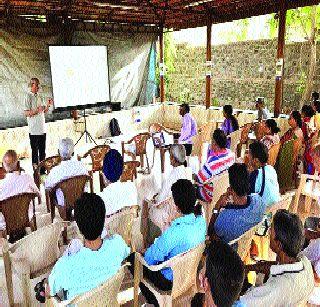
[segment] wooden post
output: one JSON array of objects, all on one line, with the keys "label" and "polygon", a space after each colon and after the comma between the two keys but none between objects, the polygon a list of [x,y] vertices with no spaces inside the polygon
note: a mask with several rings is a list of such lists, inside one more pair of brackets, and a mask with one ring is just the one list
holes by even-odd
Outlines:
[{"label": "wooden post", "polygon": [[277,68],[275,86],[275,90],[274,113],[274,117],[278,117],[280,113],[283,97],[283,83],[284,75],[283,77],[284,69],[284,53],[285,37],[286,15],[286,0],[281,0],[280,3],[279,20],[278,37],[277,60]]},{"label": "wooden post", "polygon": [[164,74],[165,70],[164,65],[164,50],[163,31],[163,27],[161,27],[160,32],[159,38],[160,50],[160,61],[159,65],[160,75],[160,100],[162,104],[165,100],[165,96],[164,79]]},{"label": "wooden post", "polygon": [[206,108],[207,109],[210,107],[211,103],[211,62],[212,58],[211,51],[211,40],[212,26],[212,22],[211,17],[209,17],[207,27],[207,38],[206,57],[206,98],[205,102]]}]

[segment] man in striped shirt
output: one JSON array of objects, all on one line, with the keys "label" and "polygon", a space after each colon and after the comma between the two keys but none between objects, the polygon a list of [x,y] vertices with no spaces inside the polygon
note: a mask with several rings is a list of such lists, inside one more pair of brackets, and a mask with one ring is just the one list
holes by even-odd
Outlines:
[{"label": "man in striped shirt", "polygon": [[214,188],[212,184],[204,183],[213,177],[213,176],[218,175],[227,170],[235,161],[235,154],[226,148],[227,144],[227,138],[223,131],[217,128],[213,133],[212,138],[212,142],[211,147],[208,152],[208,157],[206,162],[201,169],[196,177],[196,181],[198,186],[197,195],[198,193],[198,198],[207,202],[211,202]]}]

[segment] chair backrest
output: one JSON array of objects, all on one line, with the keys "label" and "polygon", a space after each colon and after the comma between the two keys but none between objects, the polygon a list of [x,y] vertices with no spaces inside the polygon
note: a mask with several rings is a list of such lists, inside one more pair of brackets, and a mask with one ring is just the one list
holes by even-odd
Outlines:
[{"label": "chair backrest", "polygon": [[[55,188],[51,192],[55,194],[56,189],[61,189],[62,192],[64,196],[64,209],[66,210],[67,214],[68,215],[73,208],[75,203],[81,196],[83,194],[86,183],[90,180],[90,176],[86,175],[79,175],[81,176],[77,176],[66,179],[57,184]],[[71,217],[67,217],[68,219]]]},{"label": "chair backrest", "polygon": [[137,177],[137,167],[141,166],[139,161],[127,161],[125,162],[124,163],[123,172],[120,179],[121,182],[131,181],[133,182]]},{"label": "chair backrest", "polygon": [[270,149],[269,148],[269,153],[268,164],[272,166],[274,166],[276,163],[280,148],[281,144],[279,143],[277,144],[272,145]]},{"label": "chair backrest", "polygon": [[272,205],[267,209],[267,213],[272,213],[272,217],[278,210],[284,209],[288,211],[291,204],[293,196],[292,194],[286,194],[282,196],[281,197],[280,201],[277,202]]},{"label": "chair backrest", "polygon": [[106,219],[107,229],[107,233],[110,235],[117,234],[121,235],[123,239],[124,239],[128,246],[131,246],[134,251],[135,249],[133,245],[132,247],[132,236],[133,224],[136,217],[137,219],[139,207],[140,206],[134,205],[130,207],[125,207],[120,210],[117,212],[111,215]]},{"label": "chair backrest", "polygon": [[58,246],[58,242],[63,228],[63,223],[59,222],[50,225],[42,227],[28,235],[23,238],[10,246],[8,251],[10,256],[10,260],[13,267],[16,261],[22,259],[28,264],[30,271],[30,278],[36,277],[47,269],[54,265],[56,261],[60,255],[60,251]]},{"label": "chair backrest", "polygon": [[197,284],[197,270],[205,248],[205,243],[202,243],[194,248],[184,253],[179,255],[172,258],[168,261],[169,265],[173,272],[173,285],[171,294],[173,299],[178,297]]},{"label": "chair backrest", "polygon": [[305,202],[304,200],[305,205],[307,204],[311,204],[312,200],[314,200],[318,201],[319,196],[320,195],[315,192],[320,190],[319,177],[316,175],[301,174],[300,181],[298,188],[295,195],[292,211],[295,213],[298,211],[299,202],[301,196],[305,196]]},{"label": "chair backrest", "polygon": [[146,144],[149,138],[150,138],[150,134],[148,133],[141,133],[133,137],[133,141],[135,142],[136,148],[136,155],[141,155],[146,154]]},{"label": "chair backrest", "polygon": [[252,124],[250,123],[246,123],[241,129],[240,143],[243,144],[247,142],[248,140],[248,138]]},{"label": "chair backrest", "polygon": [[[6,231],[9,236],[13,236],[21,234],[25,229],[27,227],[31,227],[28,214],[31,201],[38,195],[34,193],[23,193],[8,198],[4,200],[0,201],[0,211],[4,216],[6,224]],[[35,213],[35,209],[33,206],[33,213]]]},{"label": "chair backrest", "polygon": [[92,162],[92,171],[98,171],[102,169],[103,163],[104,158],[106,154],[110,149],[110,146],[108,145],[97,145],[89,150],[89,151],[82,157],[85,158],[89,155],[90,155]]},{"label": "chair backrest", "polygon": [[34,166],[34,180],[38,188],[40,187],[40,169],[43,167],[47,175],[49,174],[52,168],[60,164],[61,162],[61,158],[59,155],[55,155],[47,158],[39,163],[37,166]]},{"label": "chair backrest", "polygon": [[235,131],[231,133],[230,132],[230,137],[231,141],[230,150],[235,153],[237,153],[237,147],[240,141],[241,135],[241,130],[239,129]]},{"label": "chair backrest", "polygon": [[227,189],[229,186],[229,176],[228,171],[226,171],[214,177],[212,181],[211,181],[213,185],[214,189],[213,195],[211,203],[206,204],[204,205],[205,217],[207,225],[208,226],[210,222],[212,214],[213,209],[214,209],[217,202],[223,193],[225,193]]},{"label": "chair backrest", "polygon": [[81,295],[69,301],[68,306],[86,307],[89,306],[120,306],[117,300],[117,296],[119,292],[125,273],[124,269],[125,265],[123,265],[114,276],[113,276],[101,285],[92,290]]},{"label": "chair backrest", "polygon": [[261,140],[263,138],[264,134],[265,134],[264,129],[262,122],[259,122],[255,124],[254,127],[255,135],[257,140]]},{"label": "chair backrest", "polygon": [[254,235],[256,231],[261,224],[260,222],[259,224],[254,226],[247,231],[239,237],[236,239],[230,242],[229,243],[230,246],[237,244],[237,252],[241,259],[244,261],[246,257],[247,256],[251,246],[251,242]]}]

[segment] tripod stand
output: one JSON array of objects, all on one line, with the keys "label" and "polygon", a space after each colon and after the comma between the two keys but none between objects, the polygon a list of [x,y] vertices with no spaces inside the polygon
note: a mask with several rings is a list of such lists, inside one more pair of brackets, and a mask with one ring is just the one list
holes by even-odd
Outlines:
[{"label": "tripod stand", "polygon": [[86,143],[88,143],[88,139],[96,145],[97,145],[97,144],[91,135],[88,131],[87,129],[86,118],[87,117],[85,111],[86,111],[85,109],[83,110],[84,124],[85,128],[81,135],[75,144],[76,146],[78,143],[85,134]]}]

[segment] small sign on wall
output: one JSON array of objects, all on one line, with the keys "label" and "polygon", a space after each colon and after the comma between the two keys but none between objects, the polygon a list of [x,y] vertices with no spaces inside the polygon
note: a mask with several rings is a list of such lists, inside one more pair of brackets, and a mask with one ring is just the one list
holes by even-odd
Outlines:
[{"label": "small sign on wall", "polygon": [[283,58],[279,58],[276,63],[276,77],[277,79],[281,79],[283,75],[283,66],[284,60]]}]

